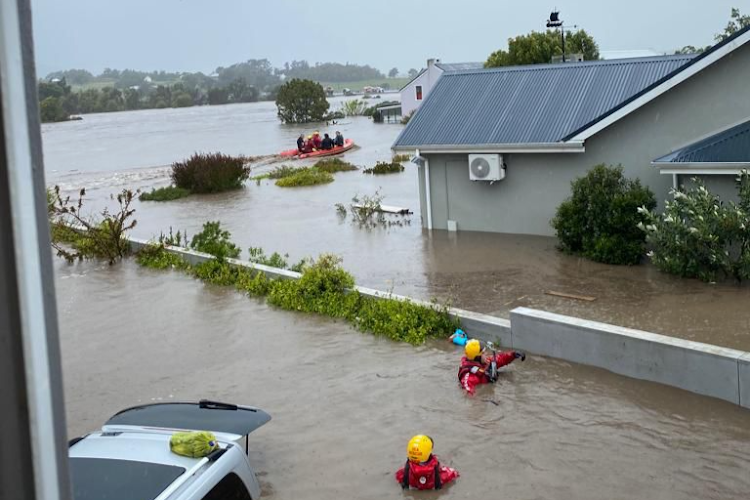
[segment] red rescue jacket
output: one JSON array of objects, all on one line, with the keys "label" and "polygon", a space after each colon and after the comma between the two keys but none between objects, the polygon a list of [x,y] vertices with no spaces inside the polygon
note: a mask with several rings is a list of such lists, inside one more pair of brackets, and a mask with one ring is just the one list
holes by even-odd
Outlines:
[{"label": "red rescue jacket", "polygon": [[413,488],[421,490],[441,489],[445,485],[459,477],[459,473],[454,469],[441,465],[437,456],[431,455],[427,461],[422,463],[416,463],[407,460],[405,466],[398,470],[395,475],[397,481],[405,489]]}]

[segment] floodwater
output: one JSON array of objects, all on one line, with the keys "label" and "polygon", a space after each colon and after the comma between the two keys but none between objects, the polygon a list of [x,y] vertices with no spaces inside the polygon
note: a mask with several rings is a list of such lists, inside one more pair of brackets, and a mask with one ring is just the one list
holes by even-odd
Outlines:
[{"label": "floodwater", "polygon": [[[148,270],[128,261],[113,267],[92,263],[70,266],[58,260],[55,270],[61,332],[68,433],[73,436],[96,430],[111,415],[125,407],[157,401],[211,399],[259,406],[274,418],[250,437],[250,459],[260,479],[265,499],[489,498],[602,500],[746,499],[750,486],[750,413],[730,404],[659,385],[632,380],[603,371],[543,358],[530,358],[507,367],[497,385],[481,387],[475,398],[462,393],[455,378],[460,353],[446,342],[415,348],[351,330],[347,325],[319,317],[280,311],[231,290],[207,286],[179,273]],[[403,494],[391,475],[404,462],[406,441],[417,432],[432,435],[441,459],[462,473],[457,482],[438,493]]]},{"label": "floodwater", "polygon": [[[750,287],[733,283],[707,284],[661,274],[651,266],[621,267],[601,265],[558,253],[553,238],[461,232],[457,234],[436,231],[431,234],[421,229],[416,171],[410,163],[403,174],[373,177],[357,172],[338,173],[333,184],[297,189],[280,189],[268,181],[249,182],[244,190],[212,196],[196,196],[167,203],[137,203],[135,236],[151,238],[172,227],[194,234],[205,220],[220,220],[244,250],[251,246],[288,255],[290,262],[325,252],[338,253],[361,285],[427,299],[436,296],[462,308],[506,317],[514,307],[525,306],[750,351]],[[87,115],[83,121],[44,125],[43,134],[48,184],[59,184],[70,192],[86,186],[94,207],[103,204],[110,194],[124,188],[148,188],[168,184],[168,165],[197,151],[220,151],[233,154],[268,155],[292,147],[298,134],[311,129],[281,125],[276,118],[274,103],[253,104]],[[392,124],[377,125],[365,118],[350,118],[320,132],[339,130],[362,146],[343,158],[363,167],[391,158],[390,146],[403,126]],[[334,203],[349,204],[354,195],[372,195],[378,192],[385,197],[382,203],[407,207],[415,211],[405,225],[366,231],[337,215]],[[546,295],[548,291],[593,297],[595,301],[587,302]],[[256,176],[273,166],[262,165],[253,172]],[[332,110],[341,104],[342,98],[333,99]]]}]

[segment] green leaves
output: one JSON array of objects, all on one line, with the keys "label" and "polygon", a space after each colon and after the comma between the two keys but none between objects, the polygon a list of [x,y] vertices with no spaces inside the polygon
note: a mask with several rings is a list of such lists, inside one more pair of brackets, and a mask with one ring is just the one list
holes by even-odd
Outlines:
[{"label": "green leaves", "polygon": [[244,182],[249,178],[250,170],[244,157],[234,157],[217,153],[206,154],[202,153],[196,153],[184,162],[175,162],[172,166],[171,178],[176,187],[196,193],[213,193],[242,188]]},{"label": "green leaves", "polygon": [[732,277],[740,281],[750,279],[750,176],[744,170],[737,179],[739,203],[726,203],[708,190],[700,179],[691,179],[692,185],[686,189],[672,192],[673,200],[666,202],[664,211],[661,215],[651,210],[640,209],[648,218],[640,227],[647,236],[647,240],[652,249],[649,254],[655,266],[664,272],[711,282],[723,277]]},{"label": "green leaves", "polygon": [[310,80],[293,79],[280,87],[276,101],[278,118],[283,122],[288,124],[297,123],[306,123],[318,121],[322,121],[329,108],[329,104],[327,100],[325,91],[321,85]]},{"label": "green leaves", "polygon": [[[562,38],[559,32],[551,30],[544,32],[532,32],[526,35],[521,35],[508,40],[508,50],[499,50],[491,54],[485,64],[487,68],[508,66],[551,63],[552,57],[562,55]],[[566,32],[566,54],[583,54],[585,60],[599,60],[598,46],[595,40],[582,29],[575,32]]]},{"label": "green leaves", "polygon": [[578,254],[595,261],[611,264],[637,264],[644,254],[645,234],[638,229],[638,224],[644,222],[647,218],[646,214],[639,212],[638,207],[646,207],[648,212],[656,207],[656,200],[650,189],[642,186],[639,180],[630,180],[625,178],[621,167],[608,167],[604,165],[597,165],[585,176],[572,182],[572,196],[559,206],[551,225],[556,229],[560,249],[569,253]]},{"label": "green leaves", "polygon": [[236,258],[240,255],[241,249],[231,242],[231,234],[227,231],[222,229],[219,221],[214,222],[206,222],[203,226],[203,230],[194,236],[190,244],[190,248],[199,252],[206,253],[215,256],[218,261],[222,262],[227,258]]}]

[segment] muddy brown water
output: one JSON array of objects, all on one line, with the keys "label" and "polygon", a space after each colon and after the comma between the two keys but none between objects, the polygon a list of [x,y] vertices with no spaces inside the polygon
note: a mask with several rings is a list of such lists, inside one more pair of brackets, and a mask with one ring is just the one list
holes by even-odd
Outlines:
[{"label": "muddy brown water", "polygon": [[[596,264],[556,252],[553,238],[461,232],[453,235],[438,230],[430,234],[422,230],[419,210],[417,174],[410,164],[402,174],[372,177],[358,172],[338,173],[333,184],[299,189],[280,189],[268,181],[249,182],[244,190],[213,196],[192,197],[167,203],[138,203],[136,236],[151,238],[172,227],[194,234],[205,220],[220,220],[244,250],[251,246],[288,254],[291,262],[328,251],[339,254],[361,285],[422,298],[440,297],[461,308],[507,317],[512,307],[525,306],[750,351],[750,286],[731,283],[709,284],[664,275],[651,266],[619,267]],[[279,125],[272,102],[254,104],[88,115],[80,122],[44,125],[43,135],[48,183],[58,183],[69,191],[87,186],[94,206],[104,204],[109,194],[125,187],[148,188],[168,184],[168,168],[163,166],[199,150],[252,155],[264,155],[293,147],[296,136],[310,128]],[[334,203],[348,204],[354,195],[371,195],[378,191],[385,196],[385,204],[408,207],[415,211],[408,225],[365,231],[337,215]],[[360,166],[372,166],[376,161],[390,159],[390,146],[402,127],[398,125],[376,125],[365,118],[350,118],[320,131],[342,130],[345,136],[354,138],[361,148],[342,157]],[[592,303],[545,295],[549,291],[596,297]],[[273,167],[266,165],[255,169],[254,176]],[[335,99],[334,108],[343,100]]]},{"label": "muddy brown water", "polygon": [[[181,274],[143,269],[129,261],[112,267],[89,263],[72,266],[57,261],[56,270],[68,428],[71,437],[95,430],[112,414],[125,407],[155,401],[213,399],[255,405],[268,411],[274,419],[251,436],[250,458],[262,484],[264,499],[489,498],[538,499],[746,499],[750,486],[750,412],[724,402],[559,361],[536,357],[510,365],[497,385],[482,387],[475,398],[462,393],[455,378],[460,352],[443,342],[416,348],[352,331],[347,325],[318,317],[280,311],[228,289],[207,286]],[[404,459],[406,441],[415,433],[427,433],[435,439],[437,454],[461,472],[459,481],[440,493],[403,494],[391,475]]]}]

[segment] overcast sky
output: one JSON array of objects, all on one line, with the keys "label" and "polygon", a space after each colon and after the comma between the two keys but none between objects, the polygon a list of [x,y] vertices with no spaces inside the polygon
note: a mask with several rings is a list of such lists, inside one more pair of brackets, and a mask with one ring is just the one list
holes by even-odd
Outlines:
[{"label": "overcast sky", "polygon": [[592,0],[334,0],[327,2],[289,0],[32,0],[38,73],[42,76],[57,69],[84,68],[97,73],[104,68],[212,72],[216,67],[255,58],[268,58],[276,67],[292,60],[369,64],[385,72],[394,66],[403,71],[424,66],[427,58],[436,57],[446,62],[484,61],[492,50],[506,47],[508,37],[542,29],[550,11],[557,5],[565,22],[579,25],[595,37],[603,51],[642,49],[670,52],[685,45],[705,46],[713,42],[713,35],[727,24],[732,5],[750,14],[750,0],[632,0],[625,2]]}]

